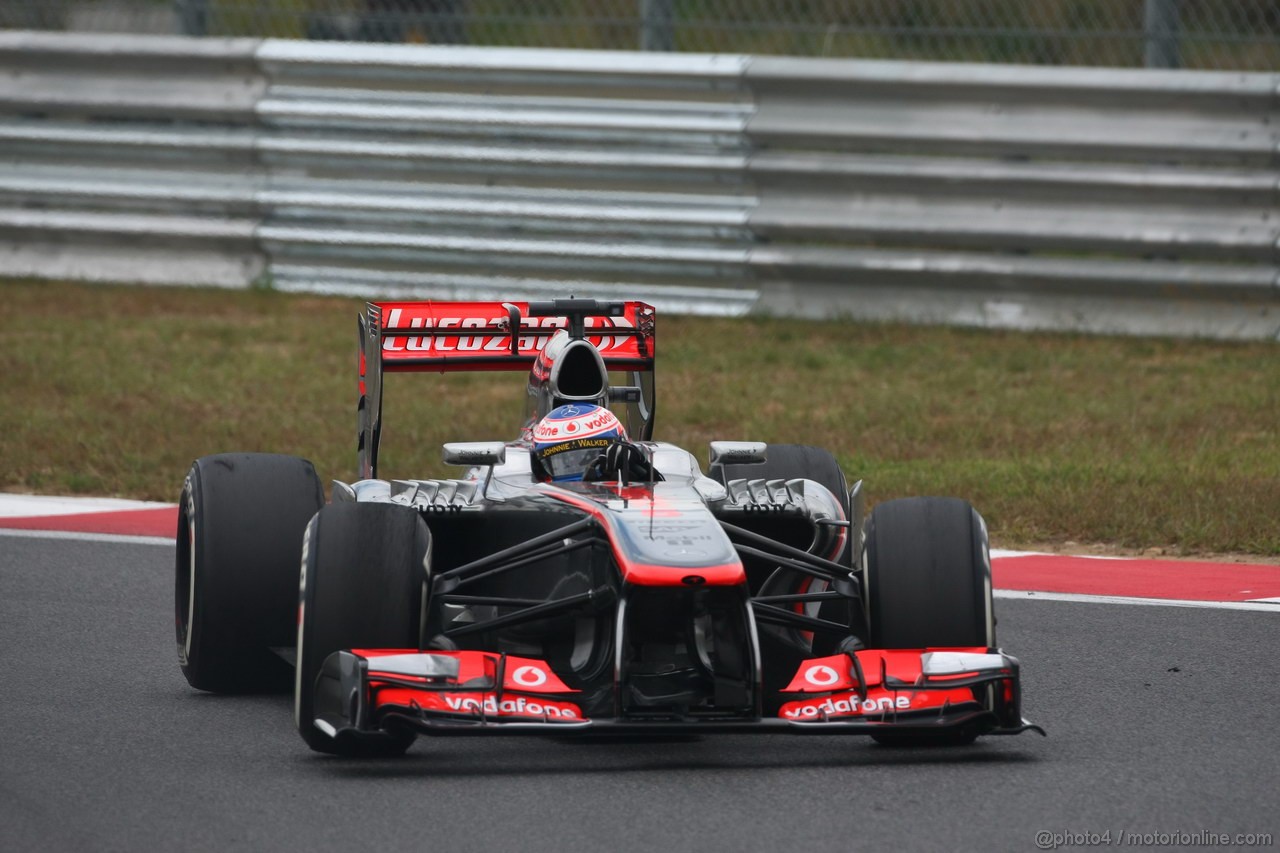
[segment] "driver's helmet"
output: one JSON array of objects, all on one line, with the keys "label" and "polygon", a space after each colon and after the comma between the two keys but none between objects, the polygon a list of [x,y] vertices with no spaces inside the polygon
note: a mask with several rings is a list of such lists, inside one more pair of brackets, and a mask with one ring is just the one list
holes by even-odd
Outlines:
[{"label": "driver's helmet", "polygon": [[609,409],[594,404],[574,403],[556,407],[532,428],[533,453],[543,471],[543,478],[558,482],[563,481],[582,480],[586,470],[612,443],[626,440],[626,432],[620,421]]}]

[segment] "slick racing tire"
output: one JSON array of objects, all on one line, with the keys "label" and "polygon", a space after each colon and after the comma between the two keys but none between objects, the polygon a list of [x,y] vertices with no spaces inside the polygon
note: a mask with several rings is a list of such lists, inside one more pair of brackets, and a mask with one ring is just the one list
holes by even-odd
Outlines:
[{"label": "slick racing tire", "polygon": [[295,723],[303,739],[315,751],[354,757],[403,755],[415,738],[414,732],[396,732],[377,739],[332,738],[314,725],[317,679],[326,658],[335,651],[359,648],[419,649],[420,622],[429,580],[426,565],[431,540],[427,525],[413,508],[383,503],[336,503],[325,507],[309,522],[303,544],[301,603],[297,618],[297,650],[295,694]]},{"label": "slick racing tire", "polygon": [[[945,646],[994,647],[996,642],[987,533],[983,519],[967,502],[952,498],[918,497],[890,501],[876,506],[868,518],[864,551],[866,594],[870,627],[869,646],[876,649],[917,648]],[[977,732],[951,731],[938,735],[874,735],[878,742],[888,745],[956,745],[973,741]]]},{"label": "slick racing tire", "polygon": [[322,486],[310,461],[274,454],[230,453],[199,458],[190,468],[180,499],[176,536],[175,583],[175,619],[180,667],[192,687],[213,692],[244,692],[287,689],[291,682],[289,666],[271,650],[293,645],[296,622],[298,572],[303,530],[324,501]]}]

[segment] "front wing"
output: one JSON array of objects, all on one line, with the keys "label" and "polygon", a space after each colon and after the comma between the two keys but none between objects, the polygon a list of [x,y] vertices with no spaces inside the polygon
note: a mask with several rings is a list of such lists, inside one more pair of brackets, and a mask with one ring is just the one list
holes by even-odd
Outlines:
[{"label": "front wing", "polygon": [[336,652],[327,659],[316,682],[316,727],[335,739],[378,740],[406,730],[435,735],[514,733],[522,734],[755,732],[759,733],[884,735],[1011,734],[1043,730],[1020,717],[1019,661],[994,649],[865,650],[804,661],[784,691],[777,716],[673,715],[663,718],[587,717],[575,699],[577,692],[564,684],[545,661],[479,651],[356,650]]}]

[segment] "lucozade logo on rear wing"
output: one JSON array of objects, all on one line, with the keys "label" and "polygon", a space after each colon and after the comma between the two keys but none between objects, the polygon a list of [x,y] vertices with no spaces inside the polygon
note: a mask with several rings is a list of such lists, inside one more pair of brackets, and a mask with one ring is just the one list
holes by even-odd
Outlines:
[{"label": "lucozade logo on rear wing", "polygon": [[[477,312],[439,317],[429,310],[431,303],[398,305],[384,303],[384,330],[416,329],[431,330],[434,334],[385,336],[382,342],[383,358],[393,360],[400,354],[414,356],[429,354],[467,353],[473,355],[511,356],[511,336],[505,311],[495,303],[450,304],[450,309],[471,308]],[[599,330],[599,334],[588,334],[587,340],[606,356],[644,358],[634,334],[605,334],[608,329],[638,329],[635,311],[629,302],[627,316],[613,317],[587,317],[584,324],[588,330]],[[546,345],[550,335],[521,335],[517,337],[517,356],[535,357]],[[520,328],[551,330],[568,327],[563,317],[521,317]],[[499,316],[481,314],[495,308],[502,312]]]}]

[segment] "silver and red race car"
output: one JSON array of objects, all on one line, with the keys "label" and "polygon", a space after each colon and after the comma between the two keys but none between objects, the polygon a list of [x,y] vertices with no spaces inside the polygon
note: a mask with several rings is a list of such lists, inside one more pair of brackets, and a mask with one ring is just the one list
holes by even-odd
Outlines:
[{"label": "silver and red race car", "polygon": [[[311,462],[272,454],[221,454],[196,460],[182,489],[177,536],[176,622],[180,667],[193,688],[234,693],[293,684],[297,730],[315,751],[360,756],[403,753],[418,735],[760,732],[799,734],[864,734],[889,744],[957,744],[985,735],[1041,731],[1021,717],[1018,661],[996,646],[986,525],[964,500],[915,497],[885,502],[866,515],[861,481],[850,486],[832,454],[815,447],[739,441],[712,441],[706,475],[691,452],[654,439],[656,332],[654,308],[636,301],[557,300],[552,302],[371,302],[359,320],[358,479],[333,483],[329,504]],[[450,479],[380,479],[377,472],[385,373],[515,370],[527,373],[525,422],[516,439],[445,444],[442,456],[460,475]],[[590,476],[569,481],[551,478],[535,452],[534,430],[549,413],[606,407],[625,427],[627,439],[597,457]]]}]

